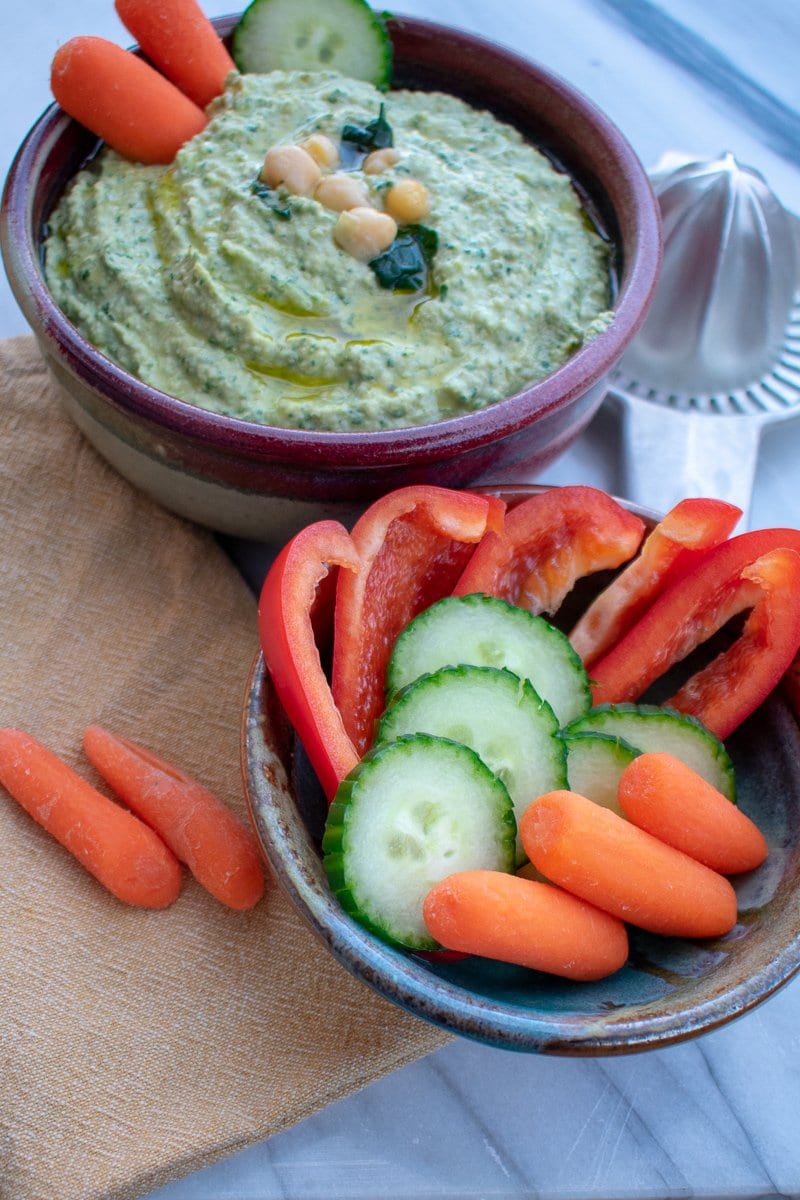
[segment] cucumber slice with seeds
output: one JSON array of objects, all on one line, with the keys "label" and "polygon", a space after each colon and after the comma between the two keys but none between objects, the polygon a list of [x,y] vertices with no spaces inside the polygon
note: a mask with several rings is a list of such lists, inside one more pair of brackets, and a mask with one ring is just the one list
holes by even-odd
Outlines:
[{"label": "cucumber slice with seeds", "polygon": [[620,737],[605,733],[576,732],[561,734],[566,749],[568,786],[571,791],[576,792],[624,817],[617,799],[619,779],[623,771],[640,752]]},{"label": "cucumber slice with seeds", "polygon": [[696,718],[664,707],[622,703],[615,705],[600,705],[569,725],[563,732],[567,735],[583,732],[605,733],[623,739],[641,752],[654,751],[669,752],[689,766],[735,803],[736,790],[733,764],[722,742]]},{"label": "cucumber slice with seeds", "polygon": [[529,680],[538,694],[551,705],[559,724],[563,726],[588,710],[591,702],[590,683],[582,662],[565,635],[542,618],[499,599],[476,593],[465,596],[449,596],[437,602],[413,619],[397,639],[387,672],[387,692],[390,697],[422,675],[446,666],[468,665],[506,667],[521,678]]},{"label": "cucumber slice with seeds", "polygon": [[511,800],[505,787],[473,751],[461,744],[423,734],[417,734],[379,745],[367,754],[339,787],[328,814],[322,846],[324,866],[332,889],[345,910],[355,919],[382,938],[412,949],[435,949],[438,944],[427,931],[422,914],[423,900],[431,887],[452,872],[468,869],[513,870],[516,828]]},{"label": "cucumber slice with seeds", "polygon": [[[558,723],[550,705],[539,697],[530,683],[506,669],[470,666],[444,668],[419,678],[400,693],[381,720],[377,733],[378,741],[391,741],[405,734],[421,732],[448,738],[466,745],[475,752],[508,789],[518,821],[530,801],[545,792],[566,787],[566,746],[558,736]],[[517,837],[516,861],[521,864],[527,858]]]},{"label": "cucumber slice with seeds", "polygon": [[382,17],[373,12],[365,0],[253,0],[244,13],[233,34],[233,58],[241,73],[266,73],[274,70],[335,71],[355,79],[364,80],[383,90],[389,88],[392,71],[392,45]]}]

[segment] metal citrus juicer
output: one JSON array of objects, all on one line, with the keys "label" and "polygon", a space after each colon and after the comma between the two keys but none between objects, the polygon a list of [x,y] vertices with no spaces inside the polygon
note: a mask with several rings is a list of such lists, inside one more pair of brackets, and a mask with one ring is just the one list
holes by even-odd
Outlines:
[{"label": "metal citrus juicer", "polygon": [[664,252],[662,273],[648,317],[612,377],[609,397],[623,408],[623,493],[635,502],[665,513],[684,496],[712,496],[737,504],[745,513],[738,529],[745,529],[762,432],[766,425],[800,416],[800,221],[783,207],[757,171],[739,165],[731,153],[711,161],[688,161],[673,154],[665,156],[650,175],[663,218]]}]

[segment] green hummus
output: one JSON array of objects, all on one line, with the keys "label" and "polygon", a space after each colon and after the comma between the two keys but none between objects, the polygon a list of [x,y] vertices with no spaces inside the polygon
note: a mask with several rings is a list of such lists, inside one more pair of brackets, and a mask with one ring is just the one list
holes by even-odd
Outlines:
[{"label": "green hummus", "polygon": [[[283,427],[331,430],[381,429],[433,422],[490,404],[551,372],[610,322],[607,248],[584,215],[569,179],[511,128],[447,95],[396,91],[384,96],[363,83],[332,74],[232,75],[224,95],[211,106],[209,127],[184,147],[170,167],[141,167],[105,150],[77,177],[53,215],[46,245],[46,275],[56,301],[83,334],[110,358],[147,383],[210,411]],[[382,175],[358,175],[369,184],[371,201],[380,209],[382,188],[407,176],[424,182],[432,201],[424,223],[439,235],[429,285],[422,293],[396,292],[379,287],[374,271],[335,245],[332,234],[338,215],[311,198],[272,193],[272,203],[253,184],[271,145],[299,141],[318,130],[338,144],[344,125],[375,119],[383,101],[401,159]]]}]

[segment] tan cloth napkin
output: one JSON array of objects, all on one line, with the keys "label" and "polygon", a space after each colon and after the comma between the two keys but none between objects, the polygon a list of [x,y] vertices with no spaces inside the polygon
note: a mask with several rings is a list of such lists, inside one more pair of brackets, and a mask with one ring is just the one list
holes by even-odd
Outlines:
[{"label": "tan cloth napkin", "polygon": [[[265,899],[247,915],[227,911],[187,876],[180,899],[167,911],[149,912],[125,907],[109,896],[0,789],[0,1195],[5,1200],[130,1200],[294,1122],[442,1043],[441,1033],[388,1004],[332,960],[270,879]],[[141,496],[104,464],[64,415],[32,338],[0,343],[0,723],[25,728],[98,785],[80,749],[83,728],[94,721],[141,741],[194,774],[242,814],[238,734],[245,682],[257,646],[254,599],[210,534],[172,516]]]}]

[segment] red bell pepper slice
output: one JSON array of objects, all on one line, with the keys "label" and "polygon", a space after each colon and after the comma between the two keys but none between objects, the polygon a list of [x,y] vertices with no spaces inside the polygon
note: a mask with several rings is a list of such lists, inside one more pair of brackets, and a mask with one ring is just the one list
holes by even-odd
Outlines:
[{"label": "red bell pepper slice", "polygon": [[680,578],[657,598],[641,619],[592,669],[594,703],[635,700],[674,663],[679,662],[736,614],[751,609],[740,638],[708,667],[694,675],[666,704],[697,717],[720,738],[726,738],[770,693],[791,665],[800,647],[800,530],[772,529],[738,535],[708,552],[694,570]]},{"label": "red bell pepper slice", "polygon": [[579,578],[596,571],[617,567],[631,558],[639,547],[645,528],[642,520],[624,508],[605,492],[586,486],[552,488],[529,498],[507,512],[503,530],[488,532],[469,561],[454,590],[459,595],[480,592],[495,596],[536,613],[554,614]]},{"label": "red bell pepper slice", "polygon": [[800,655],[798,653],[782,681],[782,690],[796,718],[800,724]]},{"label": "red bell pepper slice", "polygon": [[689,498],[681,501],[654,527],[643,543],[638,557],[627,565],[616,578],[589,606],[569,635],[573,647],[588,669],[604,655],[643,614],[656,597],[669,586],[677,571],[684,572],[698,563],[700,553],[727,539],[743,513],[741,509],[724,501],[708,498]]},{"label": "red bell pepper slice", "polygon": [[275,559],[265,579],[259,600],[258,623],[261,647],[279,699],[309,758],[328,798],[332,799],[340,781],[358,762],[359,756],[345,729],[322,665],[314,631],[315,607],[319,586],[325,581],[331,565],[343,568],[340,574],[350,576],[358,572],[361,565],[359,554],[344,526],[333,520],[324,520],[308,526],[292,538]]},{"label": "red bell pepper slice", "polygon": [[375,722],[383,710],[386,669],[396,637],[414,616],[451,591],[466,562],[487,529],[501,527],[506,505],[496,497],[420,484],[395,490],[373,503],[353,526],[351,536],[362,565],[358,572],[341,572],[338,579],[334,624],[332,692],[352,742],[361,754],[372,744]]}]

